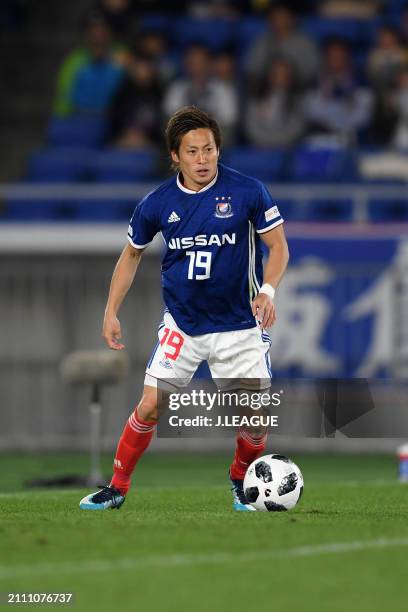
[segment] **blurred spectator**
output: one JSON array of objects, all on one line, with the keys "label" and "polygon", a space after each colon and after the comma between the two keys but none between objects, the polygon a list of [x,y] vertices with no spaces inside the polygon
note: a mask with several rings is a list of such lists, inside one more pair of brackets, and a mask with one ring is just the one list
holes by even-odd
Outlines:
[{"label": "blurred spectator", "polygon": [[137,33],[137,17],[133,0],[96,0],[95,8],[97,12],[101,14],[113,33],[116,39],[127,43],[131,41]]},{"label": "blurred spectator", "polygon": [[320,0],[318,4],[318,12],[323,16],[331,18],[352,18],[361,19],[365,18],[369,19],[375,16],[379,13],[382,6],[385,2],[385,0]]},{"label": "blurred spectator", "polygon": [[191,16],[198,19],[208,19],[212,18],[219,19],[235,19],[239,17],[240,11],[239,2],[234,2],[234,0],[194,0],[189,2],[188,11]]},{"label": "blurred spectator", "polygon": [[159,78],[163,85],[167,85],[176,76],[176,67],[174,62],[170,57],[168,51],[168,47],[166,38],[163,33],[155,30],[145,30],[139,35],[137,45],[139,53],[152,61]]},{"label": "blurred spectator", "polygon": [[285,4],[279,3],[272,7],[268,15],[268,30],[258,38],[249,53],[247,67],[248,74],[255,88],[262,82],[269,68],[271,61],[276,57],[284,57],[293,64],[296,71],[296,77],[301,85],[311,83],[317,74],[319,63],[319,55],[317,47],[312,39],[297,29],[295,15]]},{"label": "blurred spectator", "polygon": [[212,56],[207,48],[199,45],[194,45],[188,49],[184,57],[186,77],[178,80],[171,84],[165,96],[163,107],[165,115],[169,116],[183,106],[194,105],[213,115],[220,125],[223,131],[224,140],[227,145],[233,143],[235,139],[238,116],[238,96],[234,85],[221,80],[213,76]]},{"label": "blurred spectator", "polygon": [[245,122],[246,134],[251,145],[262,147],[290,147],[300,139],[305,129],[305,122],[302,111],[301,98],[297,87],[292,65],[286,59],[276,59],[271,66],[259,94],[249,99]]},{"label": "blurred spectator", "polygon": [[405,66],[397,76],[397,86],[394,95],[394,103],[397,114],[397,122],[393,139],[394,146],[400,149],[408,150],[408,67]]},{"label": "blurred spectator", "polygon": [[162,91],[154,66],[149,58],[135,55],[129,55],[126,65],[126,75],[112,102],[108,116],[108,139],[117,146],[128,148],[139,148],[157,144],[160,140],[160,110]]},{"label": "blurred spectator", "polygon": [[214,55],[213,60],[213,73],[214,77],[226,83],[234,86],[236,82],[237,77],[236,68],[236,61],[233,53],[227,50],[224,50]]},{"label": "blurred spectator", "polygon": [[369,54],[367,71],[370,82],[374,87],[380,89],[389,87],[394,81],[396,75],[406,60],[406,54],[401,44],[397,31],[390,27],[386,26],[382,26],[378,31],[375,45]]},{"label": "blurred spectator", "polygon": [[326,143],[349,144],[354,142],[360,129],[366,128],[371,119],[372,111],[372,95],[370,91],[357,85],[352,71],[350,53],[347,44],[339,40],[332,40],[326,46],[324,52],[324,68],[317,87],[306,96],[305,105],[306,118],[309,123],[309,134],[325,138],[319,138]]},{"label": "blurred spectator", "polygon": [[377,90],[375,93],[373,108],[373,115],[371,123],[369,127],[368,138],[370,144],[381,147],[386,147],[390,145],[395,131],[398,120],[398,113],[396,108],[394,90],[388,89]]},{"label": "blurred spectator", "polygon": [[57,77],[57,89],[54,110],[55,114],[62,116],[77,113],[101,113],[106,110],[123,76],[123,70],[121,65],[122,55],[119,50],[113,46],[111,31],[103,18],[96,13],[86,19],[84,26],[84,46],[74,50],[64,60]]}]

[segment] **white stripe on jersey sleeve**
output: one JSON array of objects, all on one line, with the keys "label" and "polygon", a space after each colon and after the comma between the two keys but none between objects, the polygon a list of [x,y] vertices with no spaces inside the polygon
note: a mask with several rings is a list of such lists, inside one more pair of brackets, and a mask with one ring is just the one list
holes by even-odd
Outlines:
[{"label": "white stripe on jersey sleeve", "polygon": [[256,229],[257,233],[261,234],[266,232],[276,227],[284,222],[282,218],[277,221],[271,224],[267,227],[259,230],[257,230]]},{"label": "white stripe on jersey sleeve", "polygon": [[255,265],[256,257],[255,236],[255,229],[252,223],[251,224],[251,229],[252,251],[252,261],[251,265],[253,281],[254,283],[256,296],[259,291],[260,287],[256,275]]},{"label": "white stripe on jersey sleeve", "polygon": [[252,258],[252,241],[251,237],[252,231],[252,225],[250,221],[248,221],[248,274],[249,296],[249,300],[251,304],[256,295],[252,278],[251,264]]},{"label": "white stripe on jersey sleeve", "polygon": [[260,287],[256,276],[255,265],[255,233],[253,224],[249,220],[248,222],[249,231],[248,238],[248,272],[249,294],[250,304],[255,298],[259,291]]},{"label": "white stripe on jersey sleeve", "polygon": [[142,249],[148,246],[152,241],[149,242],[143,245],[139,245],[133,242],[132,238],[129,235],[127,236],[128,240],[133,247],[138,249]]}]

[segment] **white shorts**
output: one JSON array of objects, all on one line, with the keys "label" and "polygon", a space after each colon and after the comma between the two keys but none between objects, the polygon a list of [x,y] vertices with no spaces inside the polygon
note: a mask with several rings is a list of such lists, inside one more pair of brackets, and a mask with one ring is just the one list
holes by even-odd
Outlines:
[{"label": "white shorts", "polygon": [[255,379],[260,381],[260,388],[266,388],[270,387],[271,371],[269,350],[271,342],[268,333],[258,327],[242,330],[203,334],[198,336],[190,336],[180,330],[170,313],[166,311],[158,332],[158,340],[146,368],[145,384],[151,386],[157,386],[157,381],[161,380],[170,382],[174,380],[174,386],[183,387],[189,384],[196,370],[203,361],[207,361],[213,378],[219,386],[226,386],[220,379]]}]

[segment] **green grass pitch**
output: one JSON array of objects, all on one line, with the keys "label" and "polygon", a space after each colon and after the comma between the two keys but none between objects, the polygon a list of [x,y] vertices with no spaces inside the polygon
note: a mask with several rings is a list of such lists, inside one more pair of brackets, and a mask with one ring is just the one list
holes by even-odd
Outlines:
[{"label": "green grass pitch", "polygon": [[[300,612],[309,610],[326,612],[375,612],[383,609],[395,612],[408,610],[408,486],[397,483],[395,458],[386,456],[291,455],[301,468],[305,479],[304,495],[297,509],[287,513],[233,513],[226,475],[230,457],[176,454],[165,455],[151,453],[142,458],[135,475],[133,487],[121,511],[87,512],[78,509],[79,499],[90,490],[26,490],[23,481],[32,477],[87,472],[87,458],[85,454],[0,455],[0,592],[75,592],[72,609],[80,611],[207,612],[218,610]],[[105,473],[110,473],[111,456],[104,456]],[[62,609],[48,604],[47,609]]]}]

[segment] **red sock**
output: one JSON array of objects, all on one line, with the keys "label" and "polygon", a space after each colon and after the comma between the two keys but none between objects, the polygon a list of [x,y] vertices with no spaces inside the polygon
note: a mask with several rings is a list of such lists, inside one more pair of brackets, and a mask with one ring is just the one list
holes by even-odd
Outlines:
[{"label": "red sock", "polygon": [[126,424],[118,444],[114,461],[114,474],[110,484],[120,491],[124,496],[130,487],[132,473],[139,459],[151,442],[156,424],[156,421],[147,421],[143,420],[137,415],[137,407],[129,418]]},{"label": "red sock", "polygon": [[240,429],[238,432],[236,439],[236,448],[234,458],[230,468],[231,478],[235,480],[243,480],[248,467],[262,452],[266,447],[267,434],[263,434],[260,436],[254,436],[245,431]]}]

